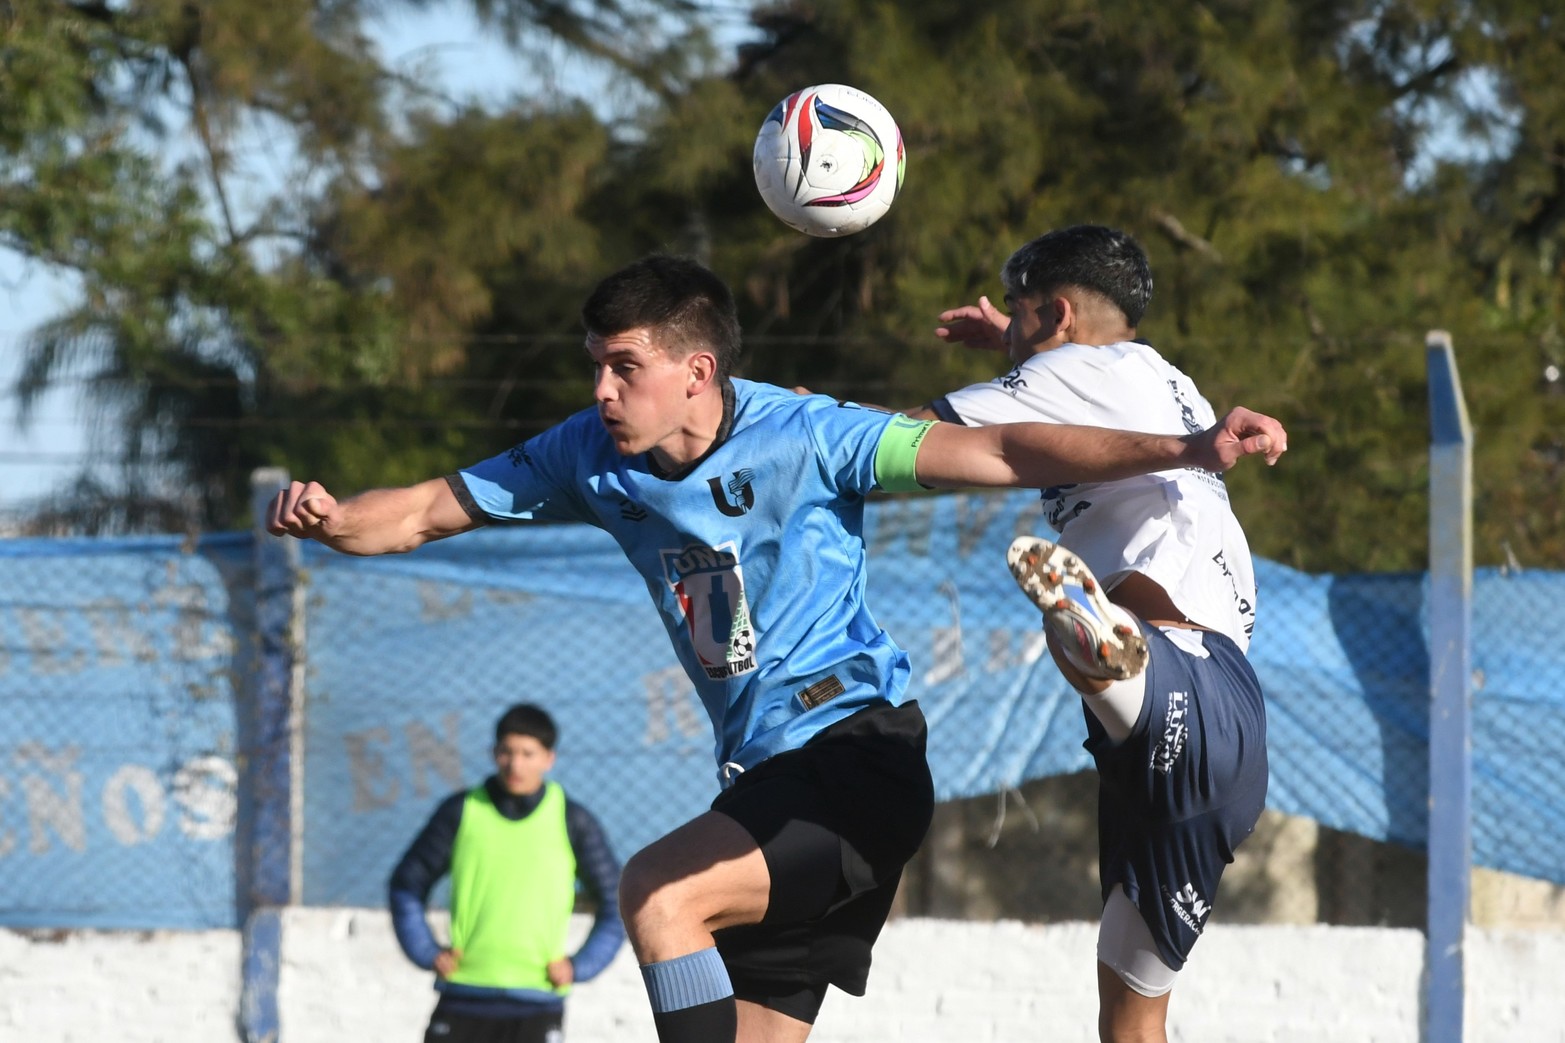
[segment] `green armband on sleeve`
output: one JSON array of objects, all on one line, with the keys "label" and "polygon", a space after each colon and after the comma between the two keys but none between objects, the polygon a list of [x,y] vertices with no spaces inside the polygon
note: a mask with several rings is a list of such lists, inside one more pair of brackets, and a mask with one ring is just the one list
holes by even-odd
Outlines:
[{"label": "green armband on sleeve", "polygon": [[930,420],[917,420],[898,414],[885,428],[877,445],[874,466],[875,483],[883,490],[889,492],[902,492],[917,491],[925,488],[917,482],[915,465],[919,447],[928,431],[938,421]]}]

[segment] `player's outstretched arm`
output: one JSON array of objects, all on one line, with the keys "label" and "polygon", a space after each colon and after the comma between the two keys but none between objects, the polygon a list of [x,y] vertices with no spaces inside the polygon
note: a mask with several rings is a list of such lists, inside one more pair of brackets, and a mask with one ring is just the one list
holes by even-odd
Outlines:
[{"label": "player's outstretched arm", "polygon": [[403,488],[371,490],[340,502],[316,482],[292,482],[289,488],[278,493],[269,504],[266,525],[270,533],[312,539],[341,552],[360,556],[408,552],[423,544],[477,528],[481,523],[470,518],[443,477]]},{"label": "player's outstretched arm", "polygon": [[1270,465],[1286,450],[1286,432],[1276,419],[1239,407],[1206,431],[1185,436],[1147,434],[1092,427],[1035,423],[1004,424],[982,427],[937,424],[931,427],[917,450],[916,471],[919,484],[935,488],[1000,487],[1040,488],[1067,483],[1107,481],[1155,471],[1191,467],[1223,472],[1247,455],[1263,454]]}]

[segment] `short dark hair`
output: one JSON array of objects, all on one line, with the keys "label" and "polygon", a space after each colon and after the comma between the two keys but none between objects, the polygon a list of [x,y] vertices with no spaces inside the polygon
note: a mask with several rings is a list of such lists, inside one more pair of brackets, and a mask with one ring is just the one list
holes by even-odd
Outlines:
[{"label": "short dark hair", "polygon": [[698,346],[714,352],[720,378],[730,377],[737,364],[742,342],[734,297],[726,284],[713,272],[693,259],[665,254],[651,254],[600,280],[582,307],[582,322],[589,333],[605,337],[642,327],[655,330],[672,350],[685,354]]},{"label": "short dark hair", "polygon": [[540,707],[530,704],[516,704],[507,709],[497,722],[495,729],[495,740],[497,747],[507,735],[529,736],[536,739],[548,750],[554,750],[558,734],[557,727],[552,717]]},{"label": "short dark hair", "polygon": [[1120,310],[1131,327],[1138,325],[1152,297],[1153,279],[1148,259],[1139,244],[1129,234],[1103,226],[1079,225],[1049,232],[1019,247],[1004,264],[1000,278],[1007,294],[1016,299],[1052,293],[1067,287],[1076,287],[1101,296]]}]

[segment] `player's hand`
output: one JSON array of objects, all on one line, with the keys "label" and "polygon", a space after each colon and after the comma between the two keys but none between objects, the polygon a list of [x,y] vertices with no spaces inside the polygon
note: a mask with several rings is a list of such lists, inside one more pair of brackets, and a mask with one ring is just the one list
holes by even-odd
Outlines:
[{"label": "player's hand", "polygon": [[1281,423],[1272,417],[1241,407],[1235,407],[1215,425],[1203,432],[1186,437],[1194,455],[1194,465],[1207,470],[1219,472],[1228,470],[1242,457],[1254,454],[1263,454],[1268,465],[1274,465],[1287,448],[1287,434]]},{"label": "player's hand", "polygon": [[331,533],[338,505],[338,501],[317,482],[304,483],[293,481],[287,490],[279,492],[268,505],[266,524],[267,530],[276,536],[291,535],[301,538],[311,538]]},{"label": "player's hand", "polygon": [[558,988],[572,984],[574,980],[574,967],[570,959],[562,957],[549,963],[546,969],[548,979],[552,985]]},{"label": "player's hand", "polygon": [[939,317],[943,325],[935,329],[936,336],[948,342],[954,342],[979,350],[1006,351],[1004,335],[1011,321],[1009,317],[994,307],[987,297],[981,296],[976,305],[964,306],[942,312]]},{"label": "player's hand", "polygon": [[454,948],[447,948],[441,950],[434,960],[434,969],[438,976],[444,979],[449,979],[456,971],[460,965],[461,957],[461,951]]}]

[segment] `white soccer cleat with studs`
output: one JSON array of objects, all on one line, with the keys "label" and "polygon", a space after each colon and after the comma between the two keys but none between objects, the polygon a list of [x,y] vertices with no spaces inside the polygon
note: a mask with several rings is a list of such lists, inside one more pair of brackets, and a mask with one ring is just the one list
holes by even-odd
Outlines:
[{"label": "white soccer cleat with studs", "polygon": [[1086,677],[1123,680],[1136,676],[1145,668],[1148,658],[1148,647],[1134,616],[1110,601],[1088,568],[1075,554],[1049,541],[1025,535],[1014,540],[1007,552],[1007,564],[1018,585],[1042,612],[1046,629],[1054,636],[1070,663]]}]

